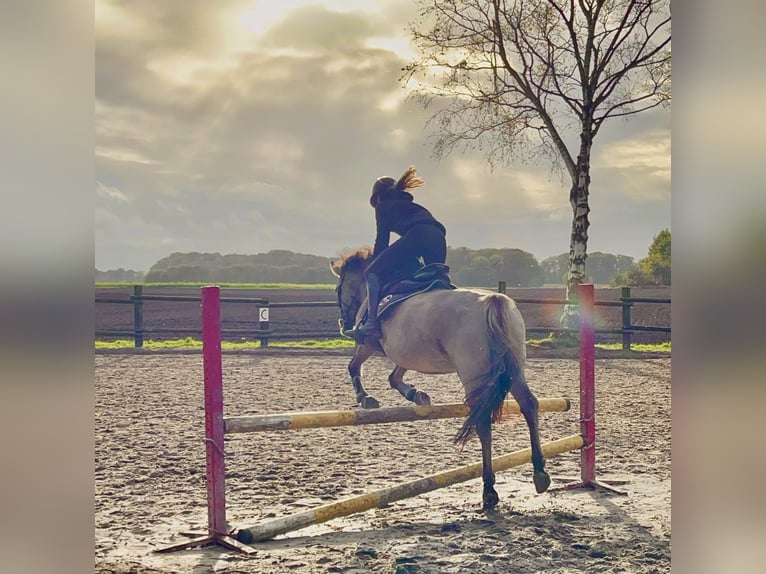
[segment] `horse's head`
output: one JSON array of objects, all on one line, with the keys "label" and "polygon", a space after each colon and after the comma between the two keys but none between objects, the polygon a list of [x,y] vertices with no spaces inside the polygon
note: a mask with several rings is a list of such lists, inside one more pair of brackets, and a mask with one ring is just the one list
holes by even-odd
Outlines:
[{"label": "horse's head", "polygon": [[336,288],[336,293],[341,313],[339,321],[339,326],[342,332],[353,329],[356,321],[356,316],[366,296],[364,272],[371,256],[371,248],[363,247],[346,254],[335,260],[330,262],[330,268],[334,275],[339,278]]}]

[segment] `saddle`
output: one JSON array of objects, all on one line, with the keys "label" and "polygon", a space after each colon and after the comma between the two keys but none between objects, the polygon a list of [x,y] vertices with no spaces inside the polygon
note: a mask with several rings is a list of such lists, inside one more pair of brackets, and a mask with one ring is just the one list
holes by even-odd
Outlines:
[{"label": "saddle", "polygon": [[420,268],[410,276],[392,281],[384,285],[381,290],[381,298],[378,305],[378,317],[382,317],[384,313],[399,303],[416,295],[429,291],[441,289],[457,289],[449,277],[449,266],[439,263],[433,263]]}]

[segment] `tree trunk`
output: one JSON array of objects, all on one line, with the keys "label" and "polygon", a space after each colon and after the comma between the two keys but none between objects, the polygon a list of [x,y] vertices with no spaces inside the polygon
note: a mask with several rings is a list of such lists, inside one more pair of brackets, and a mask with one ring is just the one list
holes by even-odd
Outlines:
[{"label": "tree trunk", "polygon": [[[587,257],[587,247],[589,220],[588,216],[590,211],[589,205],[590,159],[592,143],[592,136],[590,128],[584,128],[581,134],[581,144],[570,193],[570,204],[573,211],[573,215],[570,239],[569,264],[566,286],[566,299],[573,301],[578,300],[578,286],[585,280],[585,264]],[[574,329],[578,327],[576,307],[571,308],[567,306],[562,317],[562,326]]]}]

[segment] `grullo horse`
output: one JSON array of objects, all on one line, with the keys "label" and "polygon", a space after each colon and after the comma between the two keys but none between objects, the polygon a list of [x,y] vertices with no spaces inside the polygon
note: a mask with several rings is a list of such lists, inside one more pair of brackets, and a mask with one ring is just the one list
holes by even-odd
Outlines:
[{"label": "grullo horse", "polygon": [[[538,429],[538,402],[525,380],[526,345],[524,321],[514,301],[506,295],[482,290],[457,288],[434,290],[419,293],[398,303],[380,316],[382,336],[378,343],[357,343],[348,368],[360,407],[371,408],[379,406],[377,401],[366,393],[361,382],[361,365],[375,353],[381,351],[396,365],[389,378],[390,384],[410,400],[419,404],[431,404],[426,394],[403,382],[403,375],[409,370],[430,374],[456,372],[462,384],[469,415],[454,440],[463,445],[474,435],[478,435],[482,447],[483,509],[493,509],[499,501],[494,485],[495,477],[492,467],[491,440],[492,423],[501,418],[504,399],[509,391],[517,402],[529,428],[535,489],[539,493],[546,492],[551,480],[545,470]],[[330,263],[332,271],[339,278],[336,290],[341,313],[341,332],[350,331],[366,310],[366,294],[364,271],[371,257],[370,248],[360,248]]]}]

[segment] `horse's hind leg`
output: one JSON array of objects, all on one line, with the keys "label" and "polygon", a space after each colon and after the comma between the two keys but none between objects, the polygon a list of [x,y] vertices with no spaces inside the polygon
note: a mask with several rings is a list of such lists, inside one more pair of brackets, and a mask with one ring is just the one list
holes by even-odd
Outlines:
[{"label": "horse's hind leg", "polygon": [[479,419],[476,425],[476,430],[480,440],[482,449],[482,468],[483,490],[483,510],[492,510],[498,503],[499,497],[494,487],[495,481],[495,476],[492,465],[492,452],[491,419],[489,413]]},{"label": "horse's hind leg", "polygon": [[530,434],[534,474],[533,478],[536,490],[539,494],[545,492],[549,487],[551,480],[544,468],[544,457],[542,452],[539,434],[538,413],[538,403],[537,399],[528,386],[522,372],[514,379],[510,388],[510,392],[519,405],[521,411],[528,425]]},{"label": "horse's hind leg", "polygon": [[356,400],[360,407],[367,409],[376,408],[380,406],[379,401],[367,393],[364,388],[361,381],[361,376],[362,364],[375,352],[373,348],[366,345],[356,345],[352,359],[348,366],[349,373],[356,396]]},{"label": "horse's hind leg", "polygon": [[403,376],[408,370],[397,365],[389,376],[389,381],[391,388],[395,389],[408,400],[418,405],[422,405],[426,406],[431,405],[431,401],[429,395],[424,392],[417,390],[414,385],[404,383]]}]

